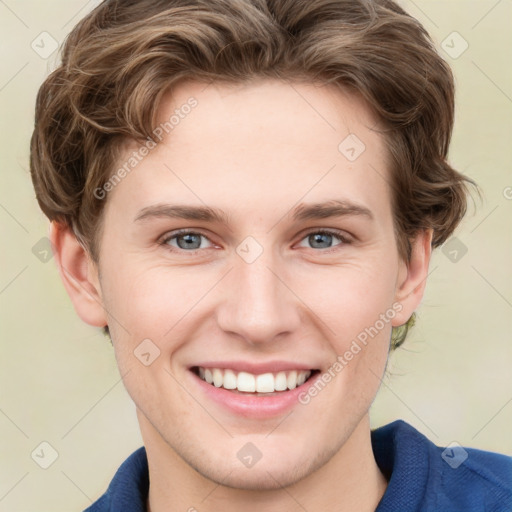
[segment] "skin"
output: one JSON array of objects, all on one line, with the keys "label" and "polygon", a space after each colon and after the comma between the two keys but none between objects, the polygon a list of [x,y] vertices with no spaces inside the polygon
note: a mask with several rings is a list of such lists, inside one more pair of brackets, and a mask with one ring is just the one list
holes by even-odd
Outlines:
[{"label": "skin", "polygon": [[[394,231],[386,145],[369,110],[360,99],[328,86],[262,79],[245,85],[182,83],[160,104],[159,115],[163,122],[192,95],[199,105],[106,196],[98,266],[66,227],[53,222],[50,233],[62,279],[80,317],[91,326],[109,326],[123,383],[134,401],[149,462],[151,486],[147,505],[152,512],[196,509],[202,511],[373,511],[388,485],[374,460],[370,439],[369,410],[385,370],[392,326],[404,324],[422,300],[430,256],[431,231],[421,231],[414,241],[410,262],[400,259]],[[199,361],[238,360],[262,362],[280,360],[306,363],[324,373],[360,334],[395,304],[402,308],[314,399],[280,416],[258,420],[231,413],[207,398],[192,377],[189,368]],[[162,217],[133,221],[143,208],[161,203],[216,207],[226,211],[228,223]],[[372,216],[352,214],[334,218],[294,221],[290,212],[300,203],[320,203],[331,200],[350,202],[368,208]],[[176,237],[166,244],[161,239],[184,227],[204,235],[196,251],[180,248]],[[337,148],[349,133],[355,133],[367,148],[351,163]],[[150,338],[161,354],[147,367],[133,353],[142,340]],[[237,246],[250,235],[264,251],[250,264],[236,253]],[[255,465],[246,469],[236,454],[249,441],[263,454]],[[316,246],[309,236],[318,228],[341,230],[345,240],[328,236]],[[126,158],[141,145],[127,142],[123,150]]]}]

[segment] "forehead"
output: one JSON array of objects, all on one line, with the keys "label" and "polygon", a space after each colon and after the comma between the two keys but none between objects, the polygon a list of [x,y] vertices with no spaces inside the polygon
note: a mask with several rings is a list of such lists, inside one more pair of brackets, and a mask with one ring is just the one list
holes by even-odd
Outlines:
[{"label": "forehead", "polygon": [[[243,213],[254,213],[286,203],[290,207],[299,200],[322,201],[338,197],[355,199],[362,203],[370,202],[379,195],[389,202],[385,142],[373,115],[361,99],[334,86],[263,79],[243,84],[183,82],[164,97],[159,107],[155,134],[162,139],[138,164],[112,193],[129,199],[131,206],[142,208],[150,203],[169,202],[205,203],[220,207],[243,207]],[[141,145],[132,143],[123,148],[124,160]]]},{"label": "forehead", "polygon": [[[218,143],[227,143],[235,149],[240,148],[247,152],[257,153],[257,142],[264,143],[268,149],[283,145],[302,149],[306,152],[313,150],[326,151],[337,156],[339,152],[339,142],[350,133],[364,139],[376,150],[381,150],[382,141],[378,135],[378,124],[361,97],[330,84],[301,83],[268,79],[256,79],[244,84],[183,82],[164,98],[159,109],[157,123],[163,128],[174,117],[168,144],[184,147],[197,142],[214,140]],[[185,107],[193,100],[197,106],[190,110]],[[182,110],[189,112],[178,119],[177,114]],[[194,141],[190,137],[193,131]],[[226,141],[226,136],[232,137]]]}]

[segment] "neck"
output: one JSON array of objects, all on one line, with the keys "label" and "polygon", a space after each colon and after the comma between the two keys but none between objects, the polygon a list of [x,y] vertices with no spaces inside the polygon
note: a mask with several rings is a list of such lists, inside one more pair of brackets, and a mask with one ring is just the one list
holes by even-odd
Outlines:
[{"label": "neck", "polygon": [[386,489],[387,482],[376,464],[371,445],[369,418],[365,416],[342,447],[321,467],[293,485],[270,490],[248,490],[231,488],[215,482],[201,475],[172,450],[142,414],[138,414],[148,459],[150,482],[150,488],[147,504],[148,512],[173,512],[177,511],[200,512],[212,512],[220,510],[231,512],[242,510],[246,512],[258,512],[262,510],[269,512],[278,512],[284,510],[292,512],[314,511],[331,512],[346,512],[356,510],[360,512],[374,512]]}]

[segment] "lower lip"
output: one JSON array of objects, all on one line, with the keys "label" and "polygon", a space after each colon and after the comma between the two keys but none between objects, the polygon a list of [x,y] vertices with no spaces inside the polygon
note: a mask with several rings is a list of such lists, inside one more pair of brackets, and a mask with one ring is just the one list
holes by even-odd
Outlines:
[{"label": "lower lip", "polygon": [[248,394],[239,394],[210,384],[203,380],[193,372],[189,371],[193,378],[208,397],[209,398],[231,412],[243,417],[263,419],[278,416],[288,411],[295,405],[300,403],[298,399],[300,395],[306,391],[316,380],[321,373],[318,373],[309,378],[305,383],[292,390],[270,394],[267,396],[259,396]]}]

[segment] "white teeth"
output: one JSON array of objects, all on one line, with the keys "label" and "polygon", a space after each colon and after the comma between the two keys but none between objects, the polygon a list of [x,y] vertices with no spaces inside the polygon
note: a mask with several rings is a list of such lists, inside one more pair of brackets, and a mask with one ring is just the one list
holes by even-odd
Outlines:
[{"label": "white teeth", "polygon": [[306,378],[305,374],[302,372],[300,372],[297,377],[297,386],[299,386],[303,384],[305,382]]},{"label": "white teeth", "polygon": [[301,370],[283,371],[275,373],[267,373],[256,375],[251,374],[247,372],[241,372],[237,373],[231,369],[209,368],[198,367],[198,373],[200,378],[210,384],[230,390],[237,390],[243,392],[271,393],[278,391],[292,390],[301,385],[310,377],[311,371]]},{"label": "white teeth", "polygon": [[219,369],[214,369],[213,372],[213,383],[215,387],[220,387],[223,383],[223,374],[221,370]]},{"label": "white teeth", "polygon": [[239,391],[250,392],[255,392],[256,388],[255,379],[254,375],[244,372],[239,372],[237,380],[237,388]]},{"label": "white teeth", "polygon": [[287,389],[287,377],[285,372],[278,372],[275,378],[274,385],[276,391],[283,391]]},{"label": "white teeth", "polygon": [[237,387],[237,377],[235,373],[231,370],[225,370],[224,374],[224,378],[223,387],[230,390],[232,389],[236,389]]},{"label": "white teeth", "polygon": [[256,376],[256,392],[272,392],[275,390],[274,383],[274,377],[272,373],[267,373]]},{"label": "white teeth", "polygon": [[296,371],[292,371],[288,374],[287,379],[287,387],[291,390],[297,387],[297,373]]}]

